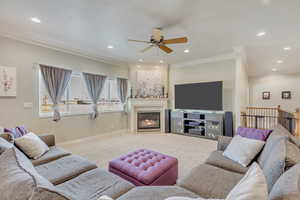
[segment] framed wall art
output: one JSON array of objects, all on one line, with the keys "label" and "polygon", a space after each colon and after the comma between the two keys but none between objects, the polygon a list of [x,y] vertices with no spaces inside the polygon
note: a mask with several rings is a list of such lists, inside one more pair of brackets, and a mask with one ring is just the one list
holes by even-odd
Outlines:
[{"label": "framed wall art", "polygon": [[6,67],[0,66],[0,97],[15,97],[17,94],[17,87],[16,72],[16,68],[12,67]]},{"label": "framed wall art", "polygon": [[265,100],[270,100],[271,98],[271,92],[263,92],[262,95],[262,99]]}]

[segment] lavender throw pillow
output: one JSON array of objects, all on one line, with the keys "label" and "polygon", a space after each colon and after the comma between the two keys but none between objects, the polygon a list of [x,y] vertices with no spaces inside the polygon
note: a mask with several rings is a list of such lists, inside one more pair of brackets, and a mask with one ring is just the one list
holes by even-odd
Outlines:
[{"label": "lavender throw pillow", "polygon": [[266,141],[268,137],[272,131],[273,130],[266,130],[268,129],[264,130],[260,129],[250,128],[239,127],[237,131],[237,135],[251,139],[261,140],[262,141]]},{"label": "lavender throw pillow", "polygon": [[18,126],[15,128],[4,128],[4,132],[10,133],[14,138],[18,138],[23,136],[28,133],[28,131],[25,126]]}]

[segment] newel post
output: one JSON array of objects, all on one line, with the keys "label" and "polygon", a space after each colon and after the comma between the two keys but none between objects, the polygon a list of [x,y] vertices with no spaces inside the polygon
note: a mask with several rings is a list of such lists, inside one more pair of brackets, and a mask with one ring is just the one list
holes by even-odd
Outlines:
[{"label": "newel post", "polygon": [[241,126],[243,127],[247,127],[247,121],[246,116],[246,112],[243,112],[242,110],[241,115]]},{"label": "newel post", "polygon": [[295,136],[296,136],[300,138],[300,108],[298,108],[294,114],[295,124],[295,134],[294,132]]}]

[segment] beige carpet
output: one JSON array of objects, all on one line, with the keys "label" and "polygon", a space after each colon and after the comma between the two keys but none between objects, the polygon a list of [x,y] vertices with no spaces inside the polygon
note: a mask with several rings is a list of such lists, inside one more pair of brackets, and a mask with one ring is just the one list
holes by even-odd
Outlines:
[{"label": "beige carpet", "polygon": [[216,142],[211,140],[204,139],[173,134],[150,134],[147,133],[143,134],[128,134],[107,136],[109,135],[101,136],[97,136],[74,141],[60,144],[58,145],[76,154],[80,155],[92,161],[96,162],[99,167],[107,169],[108,163],[111,159],[118,157],[123,154],[142,148],[150,149],[156,151],[176,157],[179,161],[179,177],[186,175],[190,170],[198,164],[204,162],[204,161],[212,151],[216,150]]}]

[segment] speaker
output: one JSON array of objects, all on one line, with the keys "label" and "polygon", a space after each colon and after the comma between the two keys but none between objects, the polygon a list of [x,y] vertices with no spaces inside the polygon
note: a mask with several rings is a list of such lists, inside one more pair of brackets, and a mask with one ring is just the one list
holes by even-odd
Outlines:
[{"label": "speaker", "polygon": [[231,112],[225,112],[224,117],[224,136],[233,137],[233,113]]},{"label": "speaker", "polygon": [[165,133],[171,133],[171,109],[166,109],[165,112]]}]

